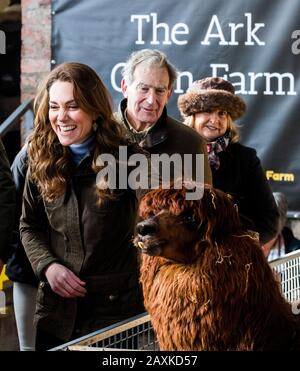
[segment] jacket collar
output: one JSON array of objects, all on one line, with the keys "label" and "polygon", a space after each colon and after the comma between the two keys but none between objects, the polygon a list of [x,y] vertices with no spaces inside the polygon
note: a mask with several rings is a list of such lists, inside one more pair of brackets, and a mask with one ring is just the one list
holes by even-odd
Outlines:
[{"label": "jacket collar", "polygon": [[125,130],[125,134],[128,139],[132,142],[136,142],[142,147],[146,149],[150,148],[163,142],[167,139],[168,135],[167,124],[167,111],[166,107],[165,107],[161,116],[154,126],[149,130],[146,136],[143,140],[139,141],[137,136],[135,136],[134,132],[130,130],[126,121],[125,115],[125,111],[127,107],[127,99],[125,98],[120,102],[118,110],[119,121]]}]

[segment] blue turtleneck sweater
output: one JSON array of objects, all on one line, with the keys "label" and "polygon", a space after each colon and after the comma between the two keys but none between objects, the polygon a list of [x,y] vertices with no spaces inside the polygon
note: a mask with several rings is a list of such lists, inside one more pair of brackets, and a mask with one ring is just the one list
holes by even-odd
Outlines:
[{"label": "blue turtleneck sweater", "polygon": [[86,139],[83,143],[70,145],[69,147],[71,151],[73,161],[77,167],[83,159],[89,155],[94,146],[94,135],[92,135]]}]

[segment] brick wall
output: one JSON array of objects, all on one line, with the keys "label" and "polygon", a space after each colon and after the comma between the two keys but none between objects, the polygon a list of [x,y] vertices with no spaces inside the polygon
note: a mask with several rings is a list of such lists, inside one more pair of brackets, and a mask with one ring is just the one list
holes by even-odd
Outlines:
[{"label": "brick wall", "polygon": [[21,0],[22,10],[22,32],[21,36],[22,40],[21,61],[21,101],[23,101],[34,97],[38,84],[50,70],[51,50],[51,0]]}]

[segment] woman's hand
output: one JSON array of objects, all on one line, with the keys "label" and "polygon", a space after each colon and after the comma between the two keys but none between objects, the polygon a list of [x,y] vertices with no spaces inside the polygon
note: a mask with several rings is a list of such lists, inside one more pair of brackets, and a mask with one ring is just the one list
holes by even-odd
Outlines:
[{"label": "woman's hand", "polygon": [[66,298],[84,297],[87,291],[84,287],[86,282],[80,280],[80,278],[76,276],[73,272],[64,266],[58,263],[52,263],[47,267],[45,271],[45,275],[50,285],[52,290],[59,295]]}]

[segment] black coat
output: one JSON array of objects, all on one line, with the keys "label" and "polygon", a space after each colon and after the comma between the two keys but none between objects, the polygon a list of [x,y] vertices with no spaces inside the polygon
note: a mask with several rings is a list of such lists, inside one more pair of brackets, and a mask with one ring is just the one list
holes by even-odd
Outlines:
[{"label": "black coat", "polygon": [[285,248],[285,252],[286,254],[297,250],[300,249],[300,240],[295,237],[292,230],[288,227],[286,226],[282,229],[282,233],[281,231],[284,240]]},{"label": "black coat", "polygon": [[23,246],[20,240],[19,227],[19,220],[21,215],[22,203],[22,199],[27,168],[27,148],[25,145],[17,155],[11,167],[11,169],[17,192],[16,223],[11,246],[11,255],[7,262],[6,271],[7,276],[13,281],[29,284],[36,286],[38,285],[38,280],[34,273]]},{"label": "black coat", "polygon": [[9,246],[13,230],[14,224],[15,202],[15,188],[14,184],[9,167],[9,164],[4,146],[0,138],[0,260],[2,260],[5,264],[10,253]]},{"label": "black coat", "polygon": [[235,203],[237,203],[240,215],[242,215],[246,226],[253,229],[259,233],[261,243],[265,243],[272,238],[276,236],[277,232],[279,215],[275,201],[270,187],[255,150],[238,143],[228,145],[225,151],[219,153],[220,162],[220,166],[218,170],[212,169],[213,181],[213,186],[231,195]]}]

